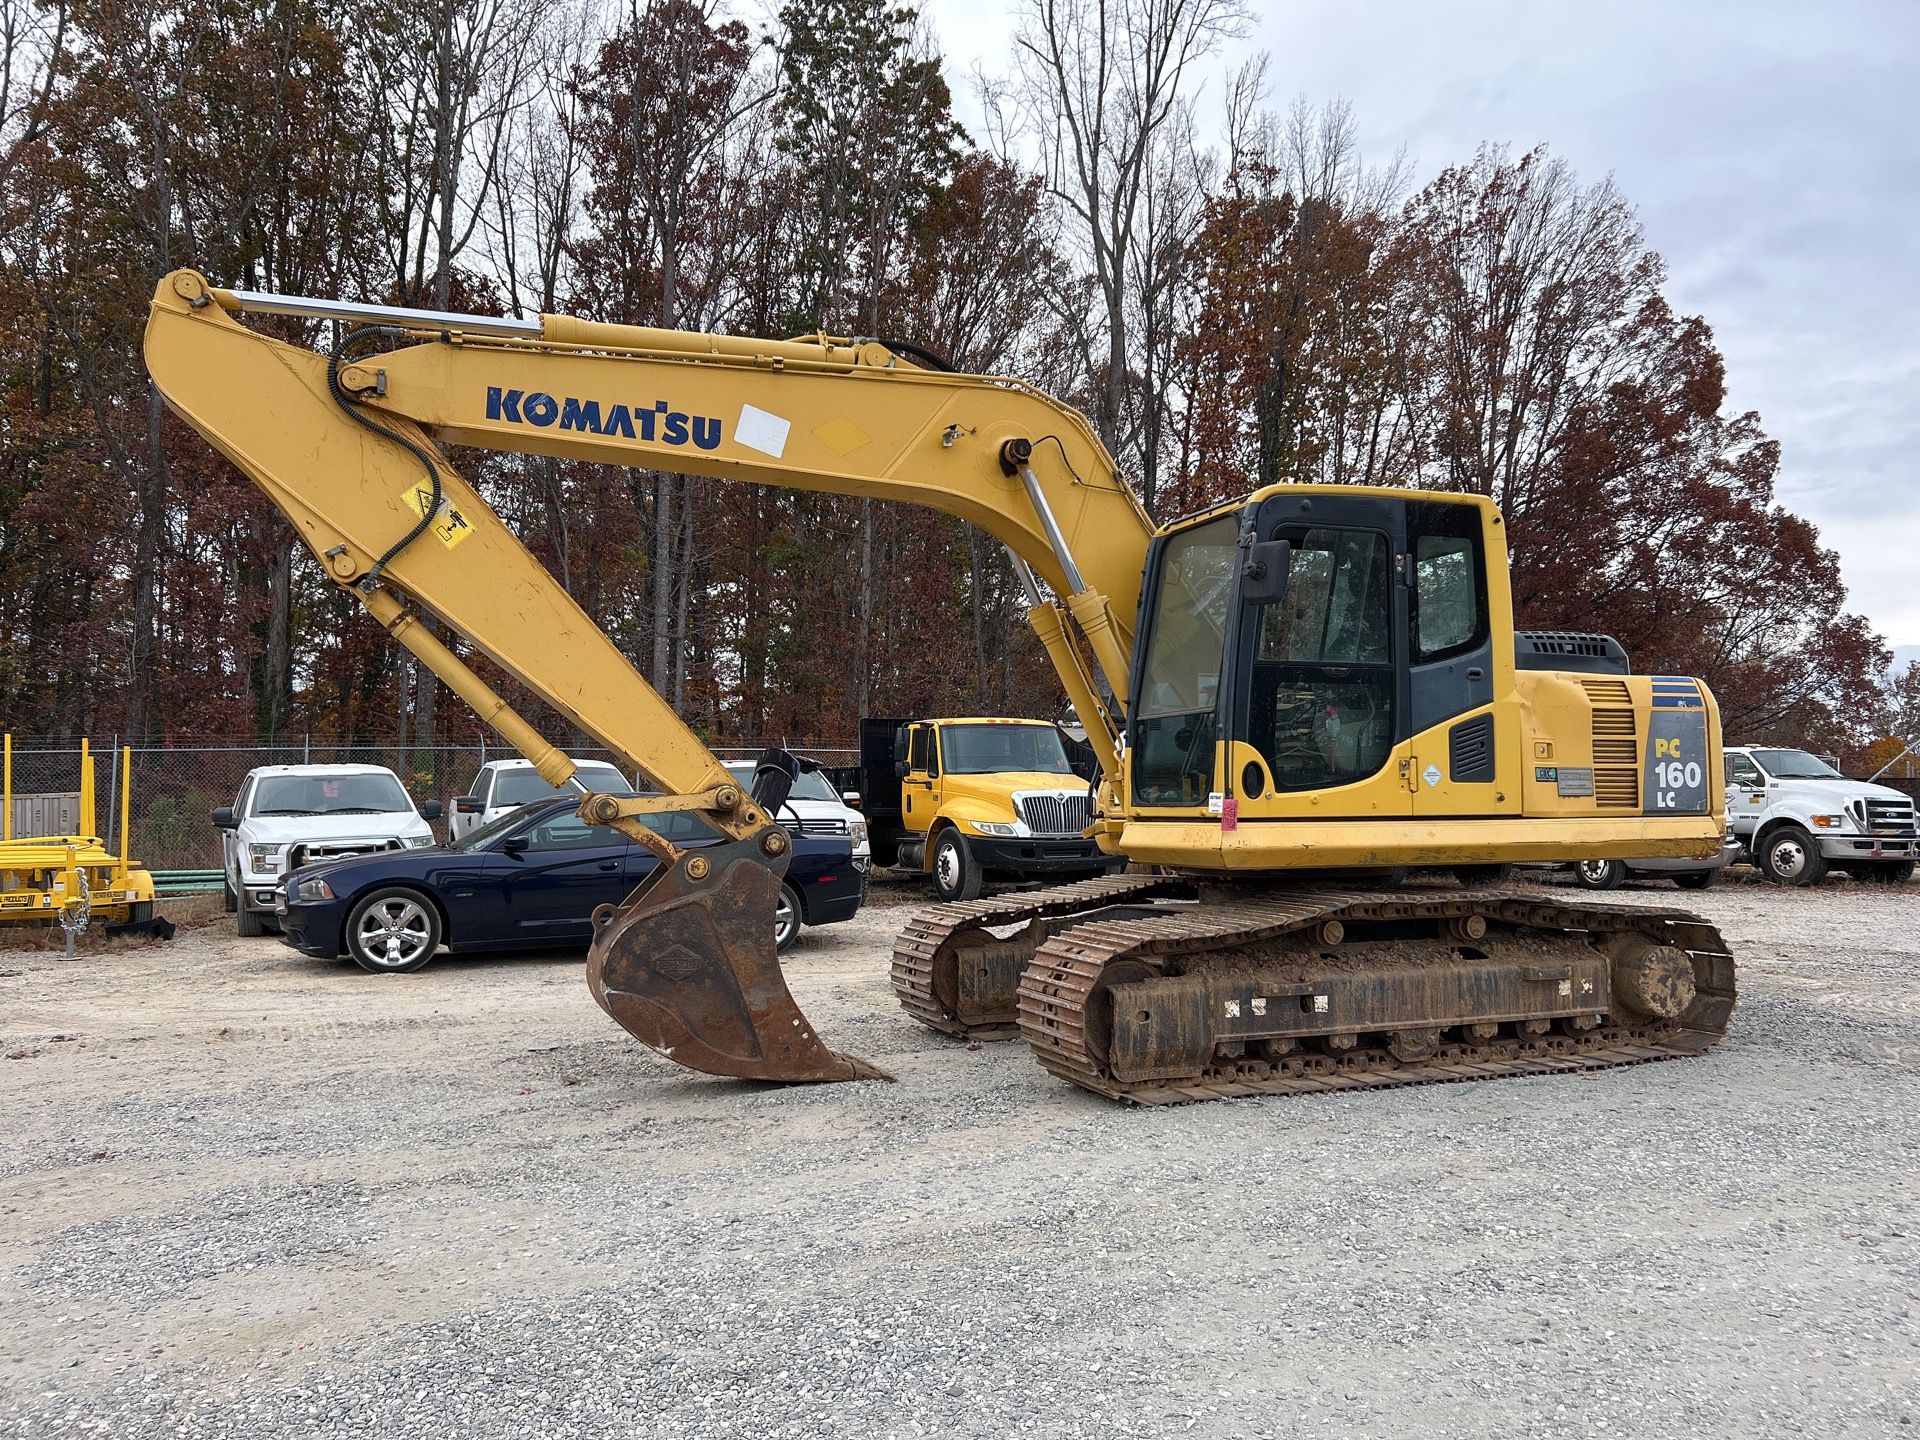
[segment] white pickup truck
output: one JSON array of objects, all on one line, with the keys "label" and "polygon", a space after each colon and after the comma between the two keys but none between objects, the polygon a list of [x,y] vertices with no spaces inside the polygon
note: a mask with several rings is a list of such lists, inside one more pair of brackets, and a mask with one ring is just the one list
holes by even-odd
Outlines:
[{"label": "white pickup truck", "polygon": [[[524,805],[555,798],[566,792],[553,787],[522,757],[487,762],[481,766],[467,794],[455,799],[449,823],[449,838],[455,841]],[[575,761],[580,782],[598,793],[628,793],[632,786],[616,767],[604,761]]]},{"label": "white pickup truck", "polygon": [[239,936],[258,936],[278,927],[275,908],[281,903],[280,882],[287,872],[304,864],[391,849],[422,848],[436,843],[430,823],[443,813],[438,800],[416,807],[394,772],[381,766],[347,764],[261,766],[247,773],[232,805],[213,809],[211,819],[221,832],[227,908],[234,913]]},{"label": "white pickup truck", "polygon": [[1770,747],[1730,747],[1725,750],[1728,832],[1766,877],[1784,885],[1813,885],[1834,867],[1860,879],[1904,884],[1911,878],[1920,849],[1914,801],[1902,792],[1880,785],[1847,779],[1830,765],[1804,750]]}]

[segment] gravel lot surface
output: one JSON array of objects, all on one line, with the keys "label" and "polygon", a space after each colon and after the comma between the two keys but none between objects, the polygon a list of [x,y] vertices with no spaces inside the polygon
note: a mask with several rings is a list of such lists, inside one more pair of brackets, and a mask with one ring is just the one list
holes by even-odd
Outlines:
[{"label": "gravel lot surface", "polygon": [[874,905],[851,924],[807,932],[787,966],[793,990],[829,1042],[887,1065],[900,1083],[782,1089],[693,1077],[635,1046],[589,1000],[579,958],[442,959],[415,976],[376,977],[213,928],[65,963],[48,951],[1,952],[0,1434],[28,1436],[1322,1436],[1920,1436],[1920,885],[1889,890],[1837,880],[1805,893],[1733,879],[1702,895],[1632,887],[1620,897],[1699,910],[1724,928],[1742,962],[1742,999],[1729,1037],[1706,1059],[1563,1077],[1133,1112],[1051,1080],[1014,1044],[971,1049],[913,1026],[889,997],[885,962],[904,909]]}]

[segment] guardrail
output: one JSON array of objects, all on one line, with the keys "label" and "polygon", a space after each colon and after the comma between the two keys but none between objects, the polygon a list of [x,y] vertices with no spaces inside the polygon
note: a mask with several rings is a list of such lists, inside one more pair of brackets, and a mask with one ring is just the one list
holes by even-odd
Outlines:
[{"label": "guardrail", "polygon": [[151,871],[157,897],[175,897],[219,891],[224,883],[223,870],[217,869]]}]

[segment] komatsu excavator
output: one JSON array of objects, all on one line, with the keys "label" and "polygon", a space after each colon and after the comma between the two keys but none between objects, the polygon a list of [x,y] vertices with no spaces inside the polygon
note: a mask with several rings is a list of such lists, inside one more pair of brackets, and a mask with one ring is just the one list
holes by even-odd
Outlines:
[{"label": "komatsu excavator", "polygon": [[[917,915],[897,942],[891,978],[909,1014],[956,1037],[1023,1036],[1048,1071],[1097,1093],[1142,1104],[1579,1070],[1701,1053],[1724,1032],[1734,1005],[1734,962],[1714,927],[1694,916],[1490,886],[1509,861],[1709,855],[1721,845],[1722,776],[1716,704],[1695,679],[1626,675],[1595,645],[1554,671],[1517,666],[1502,515],[1482,496],[1281,484],[1156,528],[1081,415],[1018,380],[953,373],[915,345],[827,336],[771,341],[544,317],[504,319],[226,290],[184,270],[159,281],[145,337],[147,365],[165,401],[282,509],[327,574],[556,786],[574,782],[584,820],[618,829],[664,862],[623,903],[597,913],[587,975],[594,998],[628,1031],[675,1062],[713,1074],[798,1082],[888,1077],[819,1040],[782,978],[770,921],[790,842],[775,819],[793,759],[771,751],[746,792],[444,458],[444,443],[923,503],[982,527],[1010,550],[1039,637],[1099,760],[1086,829],[1128,872],[1071,886],[940,906]],[[657,796],[588,794],[567,760],[433,632],[429,618],[476,649],[645,778]],[[705,816],[719,843],[684,849],[648,827],[648,816],[687,809]],[[331,320],[328,354],[272,339],[256,316]],[[1379,879],[1405,867],[1455,868],[1465,888],[1397,889]]]}]

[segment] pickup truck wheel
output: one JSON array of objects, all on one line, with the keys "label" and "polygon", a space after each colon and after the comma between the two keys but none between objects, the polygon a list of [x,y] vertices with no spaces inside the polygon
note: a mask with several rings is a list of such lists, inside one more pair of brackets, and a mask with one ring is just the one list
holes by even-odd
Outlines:
[{"label": "pickup truck wheel", "polygon": [[1911,860],[1884,862],[1874,866],[1873,878],[1880,883],[1894,885],[1904,885],[1910,883],[1915,870],[1915,862]]},{"label": "pickup truck wheel", "polygon": [[1704,870],[1706,871],[1676,873],[1673,877],[1677,887],[1688,890],[1705,890],[1714,884],[1719,874],[1719,870]]},{"label": "pickup truck wheel", "polygon": [[1810,834],[1797,826],[1784,826],[1770,834],[1762,844],[1757,857],[1759,867],[1769,880],[1781,885],[1802,886],[1816,884],[1826,873],[1827,863]]},{"label": "pickup truck wheel", "polygon": [[777,952],[784,952],[794,944],[801,932],[803,921],[802,904],[799,896],[790,883],[783,881],[777,898],[774,927]]},{"label": "pickup truck wheel", "polygon": [[265,918],[236,901],[235,918],[236,936],[243,938],[251,938],[263,936],[269,933]]},{"label": "pickup truck wheel", "polygon": [[1616,859],[1578,861],[1573,867],[1573,875],[1576,883],[1584,888],[1599,891],[1618,889],[1627,877],[1627,868],[1623,861]]},{"label": "pickup truck wheel", "polygon": [[238,900],[230,879],[223,874],[223,908],[226,913],[232,914],[238,912]]},{"label": "pickup truck wheel", "polygon": [[943,901],[960,901],[976,899],[981,893],[982,873],[957,830],[947,829],[935,844],[932,869],[936,892]]},{"label": "pickup truck wheel", "polygon": [[363,969],[375,974],[412,972],[428,964],[440,944],[441,926],[436,907],[420,892],[402,887],[390,887],[374,891],[353,907],[346,925],[347,947],[352,958]]}]

